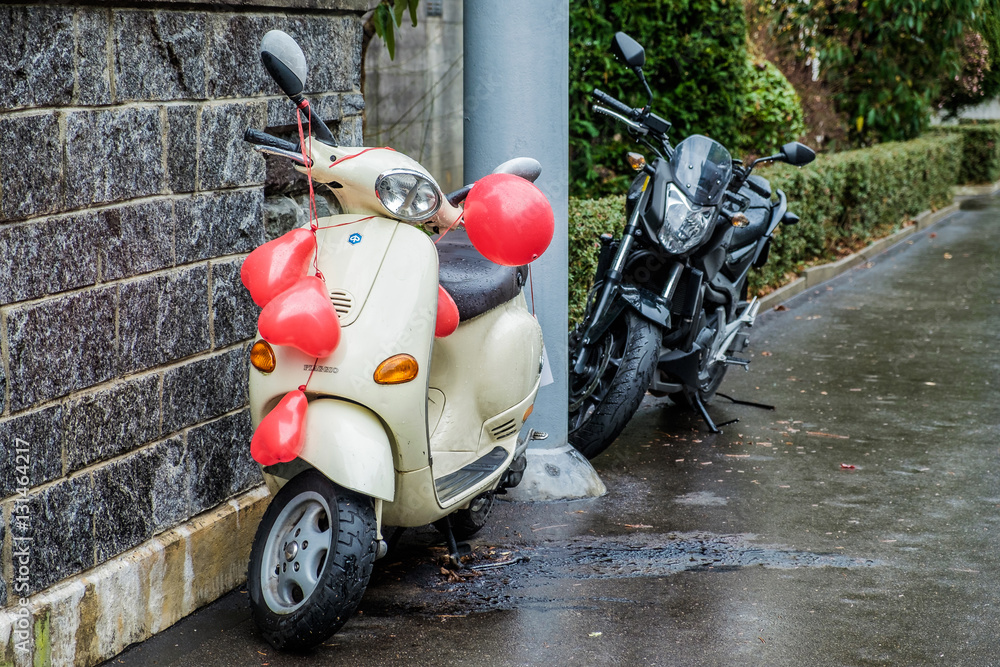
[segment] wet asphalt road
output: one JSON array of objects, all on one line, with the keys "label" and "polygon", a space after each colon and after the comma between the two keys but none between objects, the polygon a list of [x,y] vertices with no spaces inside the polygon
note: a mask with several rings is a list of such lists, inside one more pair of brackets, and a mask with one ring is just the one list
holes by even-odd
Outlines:
[{"label": "wet asphalt road", "polygon": [[473,541],[479,563],[525,556],[531,559],[450,582],[435,561],[445,552],[432,528],[407,532],[396,551],[378,563],[360,612],[311,656],[280,655],[260,639],[250,621],[245,591],[237,591],[108,663],[131,665],[913,665],[1000,665],[1000,403],[994,393],[1000,385],[1000,200],[972,200],[962,212],[875,261],[760,317],[752,338],[752,371],[731,370],[721,390],[735,397],[775,404],[774,412],[717,400],[711,411],[716,420],[741,419],[712,437],[696,417],[649,396],[619,441],[594,462],[610,492],[601,499],[540,504],[499,503],[489,527]]}]

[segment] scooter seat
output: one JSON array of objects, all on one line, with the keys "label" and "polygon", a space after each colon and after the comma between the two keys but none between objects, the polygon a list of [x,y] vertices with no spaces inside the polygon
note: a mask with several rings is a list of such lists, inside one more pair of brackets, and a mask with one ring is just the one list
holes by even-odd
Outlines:
[{"label": "scooter seat", "polygon": [[460,321],[471,319],[512,299],[519,294],[527,276],[527,266],[511,267],[496,264],[482,256],[471,243],[463,230],[452,230],[437,245],[439,257],[439,284],[449,292],[455,302],[459,312]]}]

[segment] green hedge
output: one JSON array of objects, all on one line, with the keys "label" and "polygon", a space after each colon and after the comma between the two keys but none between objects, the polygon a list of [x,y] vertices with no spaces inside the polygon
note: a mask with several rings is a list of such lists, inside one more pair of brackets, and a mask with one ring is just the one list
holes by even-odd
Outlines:
[{"label": "green hedge", "polygon": [[[880,144],[870,148],[816,157],[816,161],[801,169],[779,164],[761,173],[771,181],[773,190],[782,189],[788,197],[790,209],[801,217],[801,222],[793,226],[780,226],[773,243],[768,263],[764,268],[751,274],[751,292],[758,293],[785,283],[789,274],[795,274],[811,263],[830,260],[865,246],[871,241],[889,235],[920,211],[945,207],[952,199],[952,188],[958,181],[962,160],[963,139],[959,134],[949,131],[906,142]],[[571,199],[569,210],[570,255],[569,260],[570,320],[571,326],[581,319],[596,263],[599,234],[606,232],[620,235],[624,217],[624,196],[596,200]]]},{"label": "green hedge", "polygon": [[956,134],[963,139],[962,167],[959,184],[974,184],[993,183],[1000,179],[1000,123],[987,122],[985,123],[965,123],[955,126],[946,126],[935,128],[934,134]]}]

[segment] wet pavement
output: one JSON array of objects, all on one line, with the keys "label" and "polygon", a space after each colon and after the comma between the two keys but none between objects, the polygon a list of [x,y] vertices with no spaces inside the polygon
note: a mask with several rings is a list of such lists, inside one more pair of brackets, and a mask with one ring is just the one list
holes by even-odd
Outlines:
[{"label": "wet pavement", "polygon": [[408,530],[395,550],[378,563],[358,614],[310,656],[281,655],[261,640],[249,618],[245,589],[231,594],[108,663],[131,665],[787,665],[1000,665],[1000,403],[994,395],[1000,384],[1000,200],[970,200],[957,215],[868,264],[787,303],[787,310],[763,314],[751,336],[754,362],[749,373],[731,369],[721,391],[737,398],[776,405],[774,412],[717,399],[710,411],[718,422],[741,419],[711,436],[697,417],[649,396],[618,442],[593,462],[610,492],[601,499],[538,504],[498,503],[488,528],[473,540],[477,564],[518,561],[476,573],[446,576],[438,562],[445,552],[434,529]]}]

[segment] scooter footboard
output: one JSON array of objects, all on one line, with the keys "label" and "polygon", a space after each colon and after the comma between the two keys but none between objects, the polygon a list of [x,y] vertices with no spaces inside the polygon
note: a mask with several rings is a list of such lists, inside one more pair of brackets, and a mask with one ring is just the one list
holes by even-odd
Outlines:
[{"label": "scooter footboard", "polygon": [[309,403],[306,421],[305,443],[299,457],[314,467],[336,484],[369,496],[387,501],[393,501],[395,488],[394,469],[390,442],[382,423],[374,413],[360,405],[333,399],[319,399]]}]

